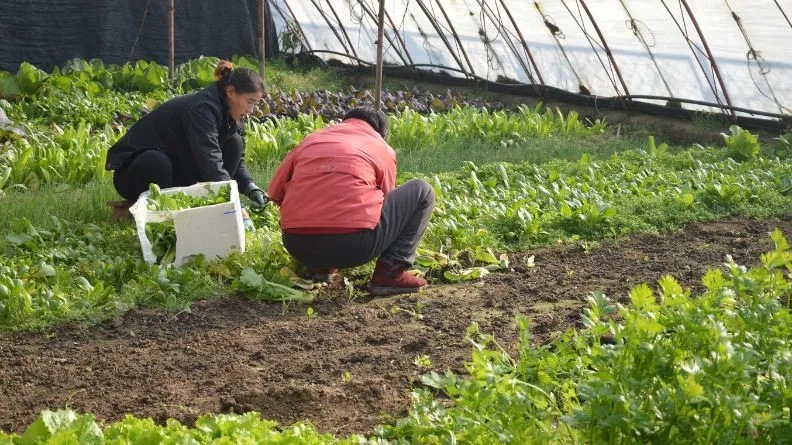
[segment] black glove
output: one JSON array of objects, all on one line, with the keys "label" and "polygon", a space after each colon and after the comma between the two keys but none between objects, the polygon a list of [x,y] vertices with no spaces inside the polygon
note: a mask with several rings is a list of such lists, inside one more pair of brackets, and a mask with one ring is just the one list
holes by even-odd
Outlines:
[{"label": "black glove", "polygon": [[251,202],[250,206],[252,210],[258,212],[262,210],[266,205],[269,201],[269,199],[264,191],[258,188],[254,188],[249,191],[247,195]]}]

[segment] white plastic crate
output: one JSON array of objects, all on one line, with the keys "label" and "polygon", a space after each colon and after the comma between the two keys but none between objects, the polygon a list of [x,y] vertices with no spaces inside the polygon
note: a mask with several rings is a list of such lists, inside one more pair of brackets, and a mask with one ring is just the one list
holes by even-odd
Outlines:
[{"label": "white plastic crate", "polygon": [[157,261],[145,232],[146,223],[173,220],[177,238],[174,264],[179,268],[193,256],[203,255],[210,260],[223,258],[236,251],[245,252],[245,235],[238,187],[235,181],[216,182],[200,183],[186,187],[176,187],[161,190],[164,195],[183,192],[192,196],[205,196],[208,192],[206,188],[207,183],[212,191],[217,192],[222,186],[231,185],[230,201],[226,203],[174,211],[156,211],[148,209],[146,200],[150,193],[145,191],[129,210],[135,221],[144,258],[147,263],[152,264]]}]

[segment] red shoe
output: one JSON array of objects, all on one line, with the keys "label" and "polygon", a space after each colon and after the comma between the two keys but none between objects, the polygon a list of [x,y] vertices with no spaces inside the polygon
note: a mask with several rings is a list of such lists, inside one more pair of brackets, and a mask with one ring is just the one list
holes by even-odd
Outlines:
[{"label": "red shoe", "polygon": [[420,277],[408,273],[409,266],[404,264],[393,264],[384,260],[379,260],[376,265],[374,272],[371,279],[371,293],[374,295],[383,296],[417,292],[427,285],[427,281]]},{"label": "red shoe", "polygon": [[324,269],[311,269],[312,281],[327,283],[333,280],[336,276],[338,272],[338,268],[326,268]]}]

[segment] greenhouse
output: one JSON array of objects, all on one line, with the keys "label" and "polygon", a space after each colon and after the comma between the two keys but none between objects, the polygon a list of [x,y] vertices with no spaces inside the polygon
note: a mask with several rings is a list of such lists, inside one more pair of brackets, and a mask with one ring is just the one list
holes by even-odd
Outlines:
[{"label": "greenhouse", "polygon": [[792,1],[596,0],[248,0],[236,2],[55,0],[8,0],[0,29],[0,445],[86,443],[490,444],[563,443],[788,443],[792,434],[792,249],[792,44]]}]

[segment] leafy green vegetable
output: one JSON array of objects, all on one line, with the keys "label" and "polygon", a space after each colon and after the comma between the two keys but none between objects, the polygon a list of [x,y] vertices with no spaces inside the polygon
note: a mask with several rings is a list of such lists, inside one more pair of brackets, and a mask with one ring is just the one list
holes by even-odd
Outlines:
[{"label": "leafy green vegetable", "polygon": [[[229,202],[231,193],[231,185],[223,185],[215,192],[208,183],[206,187],[207,193],[203,196],[194,196],[182,191],[171,194],[163,194],[158,185],[152,183],[149,188],[151,193],[147,199],[147,205],[149,210],[161,211],[165,210],[172,211],[209,206]],[[147,223],[145,228],[146,236],[151,243],[153,252],[159,264],[169,264],[175,262],[177,236],[173,220],[163,222]]]},{"label": "leafy green vegetable", "polygon": [[234,444],[238,443],[251,444],[255,443],[280,444],[332,444],[359,445],[368,443],[364,437],[353,435],[346,439],[338,439],[328,434],[320,434],[312,425],[300,423],[289,427],[281,427],[275,421],[262,420],[258,413],[237,414],[203,415],[196,420],[194,427],[189,428],[171,419],[164,425],[159,425],[151,419],[138,419],[130,415],[121,421],[102,427],[93,416],[85,414],[80,415],[70,410],[62,410],[57,412],[45,411],[28,429],[24,436],[12,435],[8,436],[0,432],[0,445],[30,445],[39,444],[57,445],[66,444],[141,444],[145,445],[168,444]]},{"label": "leafy green vegetable", "polygon": [[20,66],[17,72],[17,81],[21,92],[28,94],[33,94],[37,92],[42,85],[47,76],[45,72],[36,68],[32,65],[24,61]]},{"label": "leafy green vegetable", "polygon": [[[121,123],[139,118],[149,100],[146,96],[155,97],[157,101],[205,87],[215,81],[214,70],[219,59],[201,56],[176,67],[176,77],[171,83],[167,77],[167,68],[154,62],[139,61],[134,64],[106,65],[96,59],[89,61],[73,59],[48,75],[29,64],[23,64],[13,83],[6,84],[7,97],[17,97],[15,85],[19,85],[27,97],[22,106],[26,111],[26,120],[42,117],[56,118],[59,114],[72,124],[83,122],[101,126],[112,122]],[[488,127],[495,127],[496,132],[517,129],[513,136],[502,142],[507,145],[524,136],[524,129],[542,135],[555,133],[567,137],[586,134],[600,134],[606,126],[602,121],[590,122],[581,119],[575,111],[564,116],[557,110],[545,110],[541,117],[537,117],[541,104],[535,108],[520,107],[516,115],[527,119],[507,119],[508,123],[502,124],[507,107],[500,103],[474,99],[470,100],[459,94],[439,94],[413,89],[383,92],[383,104],[386,112],[398,115],[405,110],[421,114],[454,113],[466,108],[488,114],[477,126],[458,126],[486,138],[492,135]],[[308,91],[278,89],[277,80],[254,114],[259,119],[282,117],[297,119],[302,113],[309,113],[329,121],[342,118],[350,108],[370,102],[373,98],[373,92],[351,87],[335,93],[326,90]],[[234,65],[257,69],[259,64],[254,58],[234,56]]]},{"label": "leafy green vegetable", "polygon": [[17,443],[21,445],[32,445],[42,443],[77,443],[91,445],[101,445],[105,442],[102,431],[91,415],[83,415],[79,416],[74,412],[70,410],[49,411],[45,409],[37,420],[27,428]]},{"label": "leafy green vegetable", "polygon": [[168,221],[157,223],[148,223],[145,228],[146,236],[151,244],[153,253],[156,257],[159,264],[169,264],[175,261],[177,236],[173,221]]},{"label": "leafy green vegetable", "polygon": [[267,280],[264,276],[258,273],[252,268],[249,267],[244,269],[236,282],[236,288],[243,292],[252,292],[256,299],[268,301],[292,302],[303,303],[309,303],[313,301],[313,295],[284,285]]},{"label": "leafy green vegetable", "polygon": [[730,157],[737,161],[744,161],[756,158],[760,152],[760,148],[757,137],[748,131],[743,129],[736,125],[729,126],[731,134],[728,135],[721,133],[727,146],[727,152]]},{"label": "leafy green vegetable", "polygon": [[710,270],[703,279],[707,290],[694,299],[672,276],[660,279],[657,295],[645,283],[630,291],[631,306],[616,305],[600,291],[589,297],[589,308],[582,312],[583,329],[572,329],[546,346],[533,346],[527,318],[517,317],[521,340],[515,356],[509,355],[491,336],[481,332],[475,324],[468,330],[468,340],[474,344],[472,360],[465,365],[470,375],[468,379],[451,373],[428,373],[421,381],[433,391],[420,389],[413,395],[414,405],[407,417],[377,429],[377,437],[409,443],[442,443],[452,437],[460,443],[784,443],[792,431],[789,421],[789,389],[792,378],[792,317],[786,304],[792,287],[788,273],[792,268],[792,253],[785,238],[777,230],[772,236],[777,249],[762,256],[762,266],[747,270],[729,259],[722,270]]},{"label": "leafy green vegetable", "polygon": [[201,196],[189,194],[183,191],[179,191],[175,193],[163,194],[158,185],[152,183],[149,187],[150,194],[147,200],[147,205],[149,210],[161,211],[165,210],[172,211],[208,206],[230,202],[231,196],[231,185],[225,185],[214,191],[209,184],[205,185],[206,194]]},{"label": "leafy green vegetable", "polygon": [[8,72],[4,71],[0,71],[0,98],[5,99],[13,99],[21,92],[18,80],[14,75]]},{"label": "leafy green vegetable", "polygon": [[451,282],[457,282],[470,280],[474,280],[482,278],[490,273],[486,268],[482,267],[476,267],[463,270],[460,272],[445,271],[443,274],[444,278]]},{"label": "leafy green vegetable", "polygon": [[202,88],[216,81],[215,80],[214,72],[220,60],[215,57],[206,57],[202,56],[196,59],[190,60],[179,66],[177,72],[179,78],[183,79],[182,84],[183,88],[188,89]]},{"label": "leafy green vegetable", "polygon": [[47,132],[33,132],[11,141],[8,147],[4,147],[0,156],[0,171],[8,168],[0,185],[6,187],[17,185],[33,188],[43,184],[62,183],[77,185],[84,184],[97,179],[104,179],[106,175],[105,164],[107,149],[119,136],[112,127],[108,126],[98,130],[89,125],[82,124],[75,127],[69,127],[64,130],[57,126]]}]

